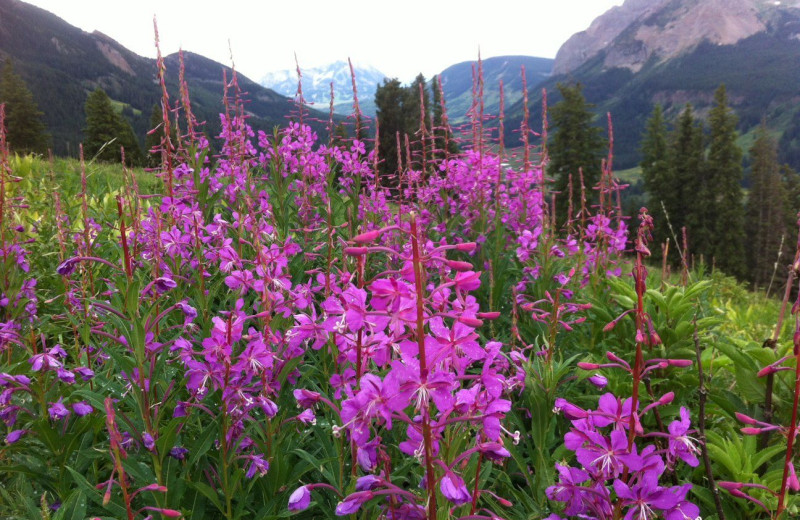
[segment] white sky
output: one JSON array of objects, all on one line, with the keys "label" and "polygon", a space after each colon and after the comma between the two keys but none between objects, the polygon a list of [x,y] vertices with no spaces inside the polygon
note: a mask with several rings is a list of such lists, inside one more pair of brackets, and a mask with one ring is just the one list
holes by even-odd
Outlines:
[{"label": "white sky", "polygon": [[420,72],[429,77],[458,62],[476,60],[479,48],[483,57],[517,54],[553,58],[561,44],[574,33],[586,29],[593,19],[622,0],[348,0],[193,0],[141,0],[127,1],[101,0],[26,0],[53,13],[86,31],[99,30],[140,55],[155,57],[152,18],[157,15],[162,51],[165,55],[182,49],[198,53],[225,64],[230,64],[230,47],[237,70],[257,81],[267,72],[294,68],[295,51],[302,67],[314,67],[350,57],[354,63],[374,66],[389,76],[409,81]]}]

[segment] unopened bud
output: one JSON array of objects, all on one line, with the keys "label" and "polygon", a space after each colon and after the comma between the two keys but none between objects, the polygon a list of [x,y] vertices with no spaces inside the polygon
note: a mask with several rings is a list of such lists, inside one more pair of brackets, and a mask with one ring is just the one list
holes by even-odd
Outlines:
[{"label": "unopened bud", "polygon": [[762,429],[760,428],[748,427],[743,427],[745,428],[741,428],[741,432],[746,435],[758,435],[762,433]]},{"label": "unopened bud", "polygon": [[143,487],[139,489],[139,492],[152,491],[165,492],[163,493],[167,492],[167,488],[164,486],[158,484],[158,483],[154,483]]},{"label": "unopened bud", "polygon": [[778,369],[773,365],[769,365],[765,367],[758,371],[757,376],[758,377],[764,377],[774,373],[778,372]]},{"label": "unopened bud", "polygon": [[364,244],[372,242],[377,239],[380,235],[382,231],[380,230],[372,230],[358,235],[352,238],[352,242],[359,244]]},{"label": "unopened bud", "polygon": [[350,256],[361,256],[366,255],[368,251],[368,247],[344,247],[344,253]]},{"label": "unopened bud", "polygon": [[494,312],[481,312],[477,313],[477,317],[484,319],[492,320],[496,319],[500,317],[501,313],[496,311],[492,311]]},{"label": "unopened bud", "polygon": [[476,246],[476,242],[468,242],[464,243],[461,243],[456,245],[456,247],[455,247],[457,251],[468,252],[475,250]]},{"label": "unopened bud", "polygon": [[739,482],[723,481],[718,481],[717,486],[728,491],[739,490],[743,488],[744,484]]},{"label": "unopened bud", "polygon": [[584,370],[595,370],[600,368],[600,365],[595,363],[581,362],[580,362],[576,365],[580,368]]},{"label": "unopened bud", "polygon": [[674,400],[675,395],[674,392],[669,392],[665,394],[658,400],[659,405],[662,406],[666,405],[670,403]]},{"label": "unopened bud", "polygon": [[694,363],[690,360],[680,359],[674,359],[672,360],[668,360],[669,365],[675,367],[681,368],[685,368],[690,366]]},{"label": "unopened bud", "polygon": [[617,320],[612,320],[612,321],[605,325],[603,329],[603,332],[609,332],[614,329],[617,324]]},{"label": "unopened bud", "polygon": [[735,417],[741,422],[745,424],[754,425],[755,425],[759,422],[755,420],[755,419],[744,414],[737,412],[735,412]]},{"label": "unopened bud", "polygon": [[456,271],[464,272],[469,271],[473,269],[473,265],[468,262],[452,260],[446,260],[445,262],[447,266]]},{"label": "unopened bud", "polygon": [[465,316],[459,316],[458,321],[471,327],[480,327],[483,325],[483,321],[479,319]]}]

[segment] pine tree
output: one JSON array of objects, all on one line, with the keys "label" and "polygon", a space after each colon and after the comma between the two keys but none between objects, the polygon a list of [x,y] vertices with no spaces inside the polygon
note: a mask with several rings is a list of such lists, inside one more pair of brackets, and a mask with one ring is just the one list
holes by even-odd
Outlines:
[{"label": "pine tree", "polygon": [[[670,153],[666,126],[661,105],[657,103],[647,124],[641,147],[642,157],[641,167],[645,190],[648,194],[648,206],[652,214],[656,216],[655,221],[654,239],[656,244],[661,244],[672,239],[664,213],[664,207],[668,213],[674,213],[677,205],[676,195],[679,188],[675,183],[671,171]],[[669,250],[675,253],[669,256],[674,259],[678,258],[678,252],[674,242]],[[661,258],[661,251],[659,247],[654,247],[653,252],[655,259]]]},{"label": "pine tree", "polygon": [[162,121],[163,115],[161,107],[157,104],[154,104],[149,121],[149,128],[151,129],[145,137],[145,151],[147,159],[146,162],[147,166],[152,168],[161,165],[161,154],[157,152],[155,154],[152,150],[160,148],[164,134]]},{"label": "pine tree", "polygon": [[383,85],[379,85],[375,93],[376,116],[378,120],[380,131],[379,155],[383,163],[383,172],[390,175],[398,174],[398,157],[396,144],[398,136],[402,145],[406,134],[404,110],[404,105],[406,98],[406,92],[397,78],[389,80],[385,79]]},{"label": "pine tree", "polygon": [[574,217],[581,207],[581,193],[579,179],[579,168],[583,173],[583,179],[588,200],[586,204],[592,204],[594,196],[593,186],[599,181],[601,170],[601,162],[605,144],[601,134],[601,129],[591,126],[593,116],[590,110],[593,106],[585,101],[581,84],[569,85],[558,83],[558,89],[563,99],[551,108],[551,126],[555,128],[552,140],[548,148],[550,159],[550,174],[556,177],[556,189],[561,193],[557,211],[560,222],[564,222],[569,204],[569,179],[571,174],[573,180],[572,203]]},{"label": "pine tree", "polygon": [[710,138],[706,168],[707,189],[705,191],[711,215],[709,227],[712,231],[709,238],[710,252],[717,267],[727,274],[739,277],[744,276],[746,270],[744,248],[744,216],[743,195],[741,187],[743,173],[742,168],[742,150],[737,144],[736,117],[727,105],[727,96],[725,86],[721,85],[715,92],[715,104],[709,115]]},{"label": "pine tree", "polygon": [[5,123],[8,142],[12,150],[23,154],[30,153],[46,153],[49,143],[49,137],[46,133],[46,127],[42,120],[43,113],[39,110],[30,91],[20,76],[16,74],[11,61],[7,58],[0,79],[0,104],[5,104]]},{"label": "pine tree", "polygon": [[127,164],[138,165],[143,161],[141,150],[129,122],[114,110],[110,99],[102,89],[97,89],[87,96],[85,107],[87,125],[85,131],[84,153],[86,157],[96,157],[101,161],[121,162],[121,146],[125,149],[126,160]]},{"label": "pine tree", "polygon": [[705,202],[701,199],[705,184],[703,176],[704,169],[703,132],[702,126],[696,122],[691,105],[687,104],[681,113],[671,137],[669,175],[672,188],[671,203],[667,208],[668,216],[661,214],[664,221],[668,218],[677,239],[682,240],[680,234],[683,227],[687,228],[689,247],[689,254],[705,256],[708,232],[706,229]]},{"label": "pine tree", "polygon": [[749,277],[756,287],[763,287],[769,283],[782,240],[786,243],[786,233],[784,207],[786,195],[777,158],[777,142],[770,134],[763,120],[757,131],[755,140],[749,151],[752,163],[750,175],[751,185],[746,207],[747,256]]}]

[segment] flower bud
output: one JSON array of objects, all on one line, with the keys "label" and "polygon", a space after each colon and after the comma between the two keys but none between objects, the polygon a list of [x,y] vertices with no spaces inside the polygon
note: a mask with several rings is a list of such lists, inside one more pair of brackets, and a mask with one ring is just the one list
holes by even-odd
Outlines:
[{"label": "flower bud", "polygon": [[609,332],[614,329],[617,324],[617,320],[612,320],[612,321],[605,325],[603,329],[603,332]]},{"label": "flower bud", "polygon": [[735,412],[735,417],[741,422],[745,424],[754,425],[758,423],[755,419],[741,413],[737,412]]},{"label": "flower bud", "polygon": [[595,370],[600,368],[600,365],[595,363],[581,362],[580,362],[576,365],[580,368],[584,370]]},{"label": "flower bud", "polygon": [[778,368],[774,365],[768,365],[758,371],[757,376],[758,377],[764,377],[775,373],[778,372]]},{"label": "flower bud", "polygon": [[361,256],[366,255],[368,251],[368,247],[344,247],[344,253],[350,256]]},{"label": "flower bud", "polygon": [[446,260],[445,262],[447,266],[456,271],[464,272],[469,271],[473,269],[473,265],[468,262],[452,260]]},{"label": "flower bud", "polygon": [[467,252],[471,252],[475,250],[476,246],[476,242],[468,242],[464,243],[456,244],[456,246],[455,247],[457,251]]},{"label": "flower bud", "polygon": [[669,404],[673,401],[675,396],[674,392],[669,392],[665,394],[658,400],[658,405],[663,406]]},{"label": "flower bud", "polygon": [[745,428],[741,428],[741,432],[746,435],[758,435],[762,433],[762,429],[760,428],[748,427],[743,427]]},{"label": "flower bud", "polygon": [[692,366],[693,362],[691,360],[677,359],[671,359],[673,360],[668,360],[668,364],[671,366],[676,367],[683,368],[687,367]]},{"label": "flower bud", "polygon": [[744,484],[739,482],[723,481],[718,481],[717,486],[728,491],[739,490],[743,488]]},{"label": "flower bud", "polygon": [[500,317],[501,313],[496,311],[492,311],[494,312],[481,312],[477,313],[477,317],[484,319],[492,320],[496,319]]},{"label": "flower bud", "polygon": [[352,242],[359,244],[364,244],[372,242],[378,238],[382,232],[382,230],[372,230],[358,235],[352,238]]},{"label": "flower bud", "polygon": [[462,315],[457,320],[462,323],[471,327],[480,327],[483,325],[483,321],[479,319]]}]

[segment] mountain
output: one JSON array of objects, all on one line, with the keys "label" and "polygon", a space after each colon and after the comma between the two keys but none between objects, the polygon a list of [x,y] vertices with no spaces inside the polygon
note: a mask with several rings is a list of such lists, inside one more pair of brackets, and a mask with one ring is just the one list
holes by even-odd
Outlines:
[{"label": "mountain", "polygon": [[[484,88],[484,107],[485,113],[497,114],[499,110],[499,83],[503,81],[504,99],[505,107],[509,107],[522,100],[522,79],[521,68],[525,66],[525,75],[529,93],[534,92],[535,87],[551,75],[553,64],[553,59],[525,56],[499,56],[482,60],[482,68]],[[468,112],[473,102],[473,77],[477,72],[478,62],[463,62],[444,69],[439,75],[450,121],[455,125],[466,121]]]},{"label": "mountain", "polygon": [[[740,134],[750,134],[763,117],[775,132],[781,134],[781,158],[796,168],[800,167],[800,11],[800,2],[793,0],[789,3],[772,0],[626,0],[622,6],[614,7],[593,21],[589,28],[571,37],[559,50],[553,67],[554,75],[539,86],[548,89],[550,105],[558,101],[557,83],[581,82],[587,101],[596,105],[598,124],[604,126],[606,112],[611,112],[615,134],[615,166],[621,168],[635,166],[639,160],[639,143],[645,123],[655,103],[661,103],[668,117],[674,117],[689,102],[703,117],[711,107],[714,90],[722,83],[726,83],[730,104],[739,117]],[[509,110],[508,126],[519,125],[523,106],[519,103]],[[541,117],[541,96],[530,98],[531,122]]]},{"label": "mountain", "polygon": [[[11,58],[17,73],[21,75],[32,92],[52,136],[54,154],[76,155],[85,122],[84,104],[88,93],[99,87],[104,89],[114,103],[130,121],[141,141],[149,128],[149,118],[154,105],[160,103],[161,91],[156,74],[156,61],[137,55],[109,37],[98,32],[87,33],[71,25],[49,12],[18,0],[0,0],[0,63]],[[211,136],[219,132],[219,113],[223,111],[223,71],[231,78],[231,69],[194,53],[184,53],[186,77],[194,113],[199,121],[206,121],[205,131]],[[294,110],[291,100],[238,74],[239,84],[246,93],[249,123],[256,128],[268,130],[284,123]],[[178,100],[178,55],[174,54],[165,58],[171,100]],[[314,116],[327,121],[327,114],[320,112]]]},{"label": "mountain", "polygon": [[[331,82],[334,89],[334,112],[343,115],[351,115],[353,107],[353,92],[350,66],[347,61],[338,61],[328,65],[312,68],[301,68],[303,96],[306,102],[323,111],[329,110]],[[356,78],[360,110],[372,118],[375,114],[374,98],[377,87],[387,76],[372,66],[354,66],[353,71]],[[297,71],[293,69],[268,73],[261,79],[260,84],[292,99],[296,94],[298,85]]]}]

